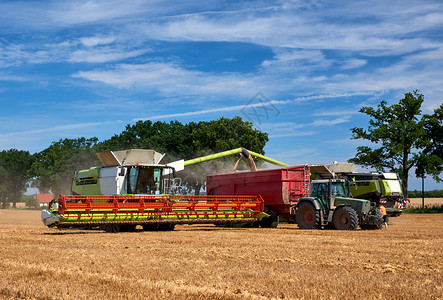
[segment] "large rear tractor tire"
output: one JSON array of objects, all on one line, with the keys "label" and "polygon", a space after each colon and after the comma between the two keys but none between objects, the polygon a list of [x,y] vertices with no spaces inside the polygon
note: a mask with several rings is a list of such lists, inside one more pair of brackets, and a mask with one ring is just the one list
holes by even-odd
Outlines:
[{"label": "large rear tractor tire", "polygon": [[333,224],[335,229],[340,230],[356,230],[358,226],[358,216],[356,212],[353,208],[345,206],[346,207],[340,207],[335,210],[333,217]]},{"label": "large rear tractor tire", "polygon": [[297,222],[299,228],[302,229],[316,229],[320,228],[320,212],[315,209],[314,205],[308,202],[303,202],[305,203],[301,203],[297,209],[296,214],[296,224]]}]

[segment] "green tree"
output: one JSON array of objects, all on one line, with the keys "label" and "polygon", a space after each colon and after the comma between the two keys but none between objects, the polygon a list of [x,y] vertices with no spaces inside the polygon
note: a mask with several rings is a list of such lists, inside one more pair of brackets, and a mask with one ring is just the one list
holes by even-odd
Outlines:
[{"label": "green tree", "polygon": [[177,121],[172,121],[168,123],[158,121],[154,123],[149,120],[145,121],[139,121],[132,125],[127,125],[124,131],[97,145],[98,152],[123,150],[130,149],[152,149],[166,154],[164,161],[169,161],[185,157],[191,157],[194,150],[191,135],[191,133],[197,125],[193,122],[184,125]]},{"label": "green tree", "polygon": [[426,134],[420,139],[419,144],[422,149],[422,155],[418,158],[416,173],[417,177],[421,177],[427,174],[431,175],[437,182],[443,181],[439,176],[443,170],[443,103],[440,107],[434,110],[434,114],[430,115],[426,114],[423,117],[423,128]]},{"label": "green tree", "polygon": [[[217,120],[206,122],[199,122],[191,134],[194,147],[194,152],[192,157],[186,157],[185,159],[192,158],[229,150],[236,148],[243,147],[260,154],[264,154],[264,147],[269,139],[267,134],[253,128],[253,124],[247,121],[243,121],[239,116],[232,118],[221,118]],[[183,173],[185,177],[185,181],[188,187],[198,194],[201,188],[204,187],[206,180],[206,175],[211,174],[229,171],[231,170],[237,157],[229,157],[186,167]]]},{"label": "green tree", "polygon": [[423,147],[422,142],[426,137],[425,124],[427,124],[426,118],[421,117],[421,106],[423,102],[423,95],[416,90],[411,93],[406,93],[404,98],[400,100],[398,104],[387,106],[385,101],[381,101],[377,109],[370,107],[362,107],[359,111],[370,116],[369,125],[367,129],[359,128],[356,127],[352,129],[352,139],[362,139],[367,140],[380,147],[374,149],[368,146],[361,146],[357,147],[357,153],[355,157],[349,160],[349,162],[368,167],[373,167],[380,171],[387,169],[393,172],[398,172],[403,184],[404,195],[407,196],[408,182],[408,176],[409,172],[419,161],[421,154],[419,150]]},{"label": "green tree", "polygon": [[[164,122],[140,121],[133,125],[127,125],[124,131],[120,134],[114,136],[98,145],[99,151],[122,150],[134,148],[147,149],[152,149],[166,154],[162,162],[171,162],[180,159],[189,159],[209,154],[237,148],[241,146],[261,154],[264,154],[263,148],[268,140],[268,135],[253,128],[252,123],[243,121],[239,116],[231,119],[227,118],[223,118],[213,121],[190,122],[184,125],[176,120],[168,123]],[[198,194],[205,182],[206,174],[218,166],[220,171],[223,160],[215,162],[210,162],[188,167],[183,171],[179,173],[183,180],[182,183],[188,192],[193,191]]]},{"label": "green tree", "polygon": [[49,147],[35,155],[35,160],[30,169],[29,173],[33,178],[33,186],[38,188],[42,192],[46,192],[50,191],[57,195],[58,194],[69,193],[71,189],[71,184],[74,173],[77,170],[89,168],[95,165],[99,165],[99,161],[97,157],[94,147],[98,142],[97,138],[87,139],[83,137],[76,139],[61,139],[57,142],[53,142]]},{"label": "green tree", "polygon": [[39,208],[40,206],[40,204],[38,200],[35,195],[23,195],[21,201],[24,202],[25,202],[27,208]]},{"label": "green tree", "polygon": [[2,204],[2,208],[6,208],[8,202],[12,202],[14,209],[16,206],[16,202],[21,199],[28,186],[29,177],[27,172],[32,163],[32,155],[27,151],[13,149],[8,150],[4,150],[0,152],[0,200]]}]

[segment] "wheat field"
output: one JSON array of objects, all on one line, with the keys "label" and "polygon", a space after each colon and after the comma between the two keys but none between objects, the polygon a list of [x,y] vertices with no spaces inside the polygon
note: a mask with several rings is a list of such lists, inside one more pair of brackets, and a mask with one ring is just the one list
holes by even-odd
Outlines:
[{"label": "wheat field", "polygon": [[112,234],[100,231],[60,230],[46,228],[41,224],[39,211],[9,210],[0,210],[0,299],[7,299],[439,299],[443,297],[442,276],[443,215],[405,215],[391,219],[388,230],[365,231],[359,230],[352,232],[328,230],[299,230],[295,224],[280,224],[278,229],[246,228],[221,228],[210,225],[181,225],[171,232],[138,232]]},{"label": "wheat field", "polygon": [[[442,205],[443,205],[443,198],[424,198],[424,200],[425,206]],[[421,198],[409,198],[410,202],[410,205],[408,206],[417,207],[421,207],[423,199]]]}]

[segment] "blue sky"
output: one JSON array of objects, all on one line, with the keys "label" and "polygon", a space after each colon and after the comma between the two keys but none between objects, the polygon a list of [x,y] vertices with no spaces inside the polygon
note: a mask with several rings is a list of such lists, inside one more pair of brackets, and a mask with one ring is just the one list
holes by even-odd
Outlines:
[{"label": "blue sky", "polygon": [[[0,104],[0,150],[14,148],[37,152],[61,138],[96,137],[103,140],[121,132],[127,124],[146,119],[164,121],[177,120],[183,123],[237,116],[253,121],[259,129],[269,133],[270,139],[265,149],[267,156],[292,164],[329,163],[353,157],[361,141],[350,140],[350,127],[366,127],[369,118],[357,111],[363,106],[376,106],[382,99],[390,103],[397,102],[407,92],[417,89],[426,96],[423,111],[429,114],[442,103],[443,77],[443,3],[438,1],[113,1],[0,1]],[[420,189],[420,182],[411,174],[410,189]],[[443,186],[426,179],[427,190]]]}]

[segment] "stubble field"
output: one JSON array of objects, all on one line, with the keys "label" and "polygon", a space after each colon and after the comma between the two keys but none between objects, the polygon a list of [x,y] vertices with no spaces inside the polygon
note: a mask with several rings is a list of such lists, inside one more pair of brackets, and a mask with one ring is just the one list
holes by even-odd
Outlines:
[{"label": "stubble field", "polygon": [[59,230],[46,228],[40,223],[40,211],[1,210],[0,218],[0,299],[28,298],[43,299],[241,299],[295,298],[304,299],[439,299],[443,298],[442,277],[443,214],[423,215],[405,214],[398,218],[392,218],[388,230],[367,231],[359,230],[352,232],[328,230],[300,230],[294,224],[282,224],[276,229],[249,228],[245,229],[227,229],[207,225],[177,226],[175,232],[139,232],[110,234],[99,231]]},{"label": "stubble field", "polygon": [[[425,206],[443,205],[443,198],[424,198],[424,202]],[[421,207],[423,202],[423,199],[421,198],[409,198],[410,202],[410,206],[415,207]]]}]

